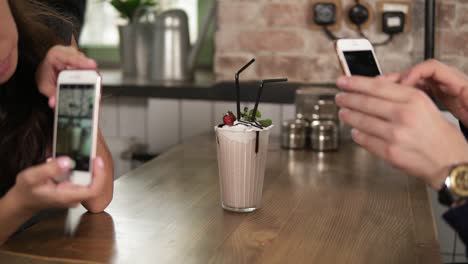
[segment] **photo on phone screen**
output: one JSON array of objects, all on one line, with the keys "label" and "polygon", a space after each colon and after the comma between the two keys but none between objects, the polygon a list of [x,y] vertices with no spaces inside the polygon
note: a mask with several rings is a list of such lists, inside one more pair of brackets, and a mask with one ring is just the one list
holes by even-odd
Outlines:
[{"label": "photo on phone screen", "polygon": [[91,84],[82,84],[78,85],[68,84],[61,84],[59,87],[59,93],[57,121],[56,148],[56,156],[67,156],[73,159],[76,163],[75,170],[84,171],[89,171],[92,147],[93,131],[93,118],[95,95],[95,85]]},{"label": "photo on phone screen", "polygon": [[358,75],[362,76],[373,77],[377,76],[381,74],[378,67],[375,59],[371,50],[362,50],[358,51],[342,51],[350,71],[351,75]]}]

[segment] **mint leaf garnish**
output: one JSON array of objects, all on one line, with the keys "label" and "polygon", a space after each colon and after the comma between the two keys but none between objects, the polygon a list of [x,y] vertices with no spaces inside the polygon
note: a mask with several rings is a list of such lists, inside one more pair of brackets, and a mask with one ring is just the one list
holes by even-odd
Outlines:
[{"label": "mint leaf garnish", "polygon": [[257,121],[264,127],[267,127],[272,125],[272,120],[270,119],[266,119],[264,120]]},{"label": "mint leaf garnish", "polygon": [[[258,109],[256,113],[256,118],[261,118],[261,116],[262,116],[260,111]],[[249,112],[249,116],[252,117],[253,113],[253,110],[250,110]]]}]

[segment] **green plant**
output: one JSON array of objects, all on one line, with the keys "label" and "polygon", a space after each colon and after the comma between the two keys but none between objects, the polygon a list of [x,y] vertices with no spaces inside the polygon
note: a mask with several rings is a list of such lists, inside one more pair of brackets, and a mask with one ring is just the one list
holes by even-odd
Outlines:
[{"label": "green plant", "polygon": [[[244,107],[243,111],[240,118],[241,120],[246,121],[248,122],[252,120],[253,113],[253,109],[251,110],[250,111],[248,107]],[[260,111],[257,111],[255,116],[254,121],[256,121],[260,123],[263,127],[267,127],[273,124],[271,119],[256,120],[262,117],[262,115]]]},{"label": "green plant", "polygon": [[121,17],[122,17],[126,19],[130,22],[132,22],[132,19],[135,12],[139,7],[146,6],[155,6],[158,4],[158,0],[108,0],[113,7],[120,13]]}]

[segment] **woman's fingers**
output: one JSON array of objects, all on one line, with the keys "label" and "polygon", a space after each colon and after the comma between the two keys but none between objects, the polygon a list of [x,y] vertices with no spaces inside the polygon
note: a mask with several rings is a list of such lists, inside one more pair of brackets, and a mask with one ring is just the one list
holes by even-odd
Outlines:
[{"label": "woman's fingers", "polygon": [[74,161],[67,157],[60,157],[50,162],[27,169],[21,173],[19,177],[23,180],[29,185],[33,186],[38,185],[45,182],[50,179],[57,177],[66,173],[73,169],[75,165]]},{"label": "woman's fingers", "polygon": [[68,207],[68,206],[76,204],[88,199],[93,198],[94,194],[90,188],[86,186],[82,186],[74,184],[70,182],[65,182],[58,184],[56,188],[55,187],[54,197],[58,202]]},{"label": "woman's fingers", "polygon": [[[36,73],[36,80],[41,93],[49,97],[55,95],[58,75],[60,71],[70,69],[97,69],[97,63],[93,60],[87,57],[81,52],[74,47],[66,46],[55,46],[49,50],[45,59],[41,63]],[[54,109],[55,103],[54,99],[50,98],[49,101],[49,106]]]},{"label": "woman's fingers", "polygon": [[337,86],[347,91],[351,92],[364,94],[383,99],[398,102],[407,102],[412,94],[412,89],[401,89],[406,88],[394,82],[381,78],[370,78],[366,77],[356,76],[348,77],[344,76],[339,78],[337,82]]},{"label": "woman's fingers", "polygon": [[89,187],[93,193],[100,193],[103,189],[105,185],[106,181],[106,176],[105,165],[103,159],[100,157],[96,157],[93,162],[93,177],[91,185]]},{"label": "woman's fingers", "polygon": [[398,105],[390,101],[378,98],[355,93],[339,93],[336,97],[336,102],[338,106],[349,109],[364,113],[373,116],[388,120],[393,120],[395,112],[395,107],[398,107]]},{"label": "woman's fingers", "polygon": [[82,53],[76,49],[72,47],[56,46],[50,50],[48,54],[48,59],[50,63],[54,66],[54,68],[60,71],[68,68],[89,69],[97,69],[97,63],[93,60],[87,57]]},{"label": "woman's fingers", "polygon": [[70,182],[64,182],[59,184],[56,191],[59,196],[60,201],[65,202],[66,204],[82,202],[93,198],[101,193],[105,185],[105,176],[104,163],[101,157],[96,157],[93,162],[92,183],[88,186],[83,186],[74,184]]},{"label": "woman's fingers", "polygon": [[52,97],[49,97],[48,103],[50,108],[54,109],[56,104],[56,97],[54,96],[50,96]]}]

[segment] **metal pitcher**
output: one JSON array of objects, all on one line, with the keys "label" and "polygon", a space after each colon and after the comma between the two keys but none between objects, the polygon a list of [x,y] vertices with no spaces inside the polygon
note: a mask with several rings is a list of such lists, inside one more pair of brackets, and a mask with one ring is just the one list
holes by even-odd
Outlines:
[{"label": "metal pitcher", "polygon": [[140,24],[137,36],[137,66],[140,77],[144,77],[156,81],[189,81],[193,80],[194,74],[194,69],[204,40],[208,31],[211,22],[215,15],[216,5],[214,4],[204,22],[203,27],[194,46],[190,45],[189,27],[187,14],[182,10],[178,9],[168,10],[157,15],[153,23]]}]

